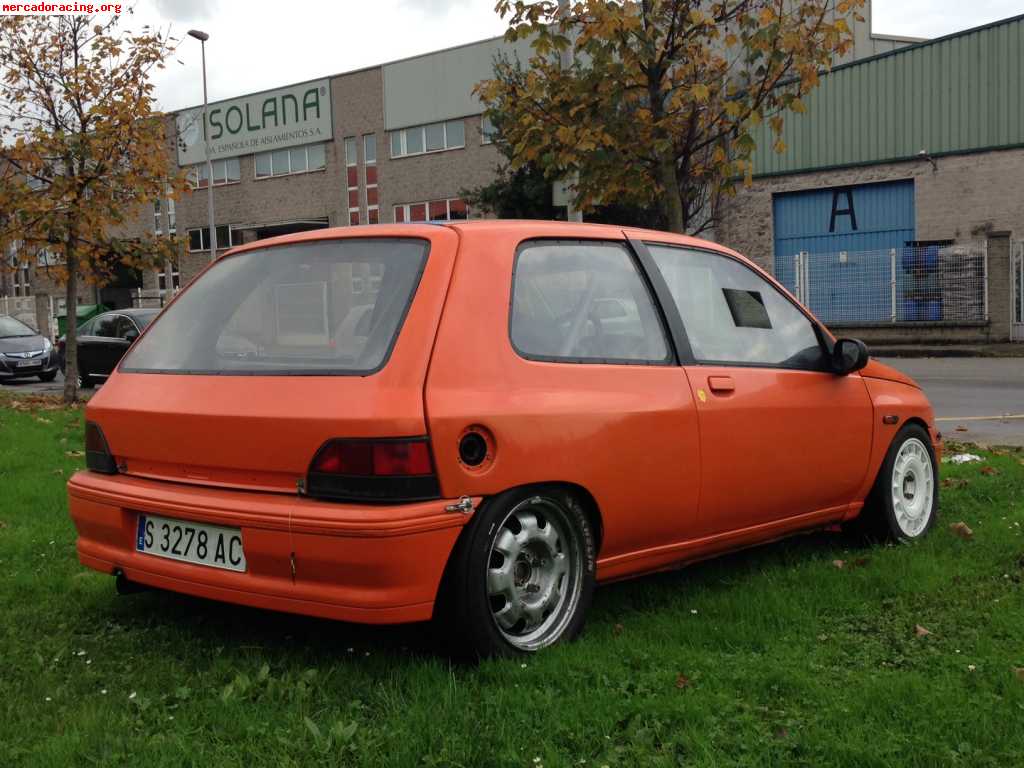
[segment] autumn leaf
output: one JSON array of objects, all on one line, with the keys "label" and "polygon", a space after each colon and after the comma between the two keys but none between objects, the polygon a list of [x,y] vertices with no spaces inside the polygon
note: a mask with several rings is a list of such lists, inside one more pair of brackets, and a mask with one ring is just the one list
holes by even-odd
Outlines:
[{"label": "autumn leaf", "polygon": [[838,569],[843,569],[846,564],[844,560],[836,559],[831,562],[833,566]]},{"label": "autumn leaf", "polygon": [[84,451],[72,450],[70,451],[66,451],[65,453],[66,457],[77,458],[84,456]]},{"label": "autumn leaf", "polygon": [[623,625],[620,623],[616,623],[613,627],[612,631],[614,636],[621,635],[624,629]]},{"label": "autumn leaf", "polygon": [[960,521],[950,525],[950,530],[956,535],[965,540],[970,540],[973,536],[973,530],[964,522]]},{"label": "autumn leaf", "polygon": [[678,674],[675,685],[677,689],[683,689],[689,687],[691,683],[690,679],[684,674]]},{"label": "autumn leaf", "polygon": [[920,625],[915,625],[914,632],[915,636],[919,638],[928,636],[932,634],[929,630],[924,627]]},{"label": "autumn leaf", "polygon": [[1001,474],[999,470],[993,467],[989,466],[985,466],[980,469],[980,473],[987,476],[993,476]]},{"label": "autumn leaf", "polygon": [[1024,668],[1019,667],[1015,667],[1013,670],[1014,674],[1018,681],[1024,682]]},{"label": "autumn leaf", "polygon": [[960,425],[958,425],[955,429],[956,432],[967,432],[968,428],[964,426]]},{"label": "autumn leaf", "polygon": [[960,489],[967,487],[969,481],[965,478],[944,478],[941,482],[941,487],[945,488]]}]

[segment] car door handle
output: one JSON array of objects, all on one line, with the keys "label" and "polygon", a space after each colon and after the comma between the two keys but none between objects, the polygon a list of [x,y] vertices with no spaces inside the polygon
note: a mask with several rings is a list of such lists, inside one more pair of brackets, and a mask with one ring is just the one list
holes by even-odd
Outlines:
[{"label": "car door handle", "polygon": [[727,393],[735,391],[735,383],[732,377],[728,376],[708,376],[708,384],[710,391],[718,393]]}]

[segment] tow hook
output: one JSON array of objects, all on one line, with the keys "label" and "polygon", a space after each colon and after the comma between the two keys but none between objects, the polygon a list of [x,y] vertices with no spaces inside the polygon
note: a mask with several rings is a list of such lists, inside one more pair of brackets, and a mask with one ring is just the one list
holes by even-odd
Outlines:
[{"label": "tow hook", "polygon": [[447,512],[460,512],[467,515],[473,512],[474,508],[472,500],[469,496],[461,496],[457,503],[448,505],[445,508]]}]

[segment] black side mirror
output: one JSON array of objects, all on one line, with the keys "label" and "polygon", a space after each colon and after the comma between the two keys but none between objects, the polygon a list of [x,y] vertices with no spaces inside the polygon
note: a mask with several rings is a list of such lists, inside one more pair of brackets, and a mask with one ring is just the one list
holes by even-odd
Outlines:
[{"label": "black side mirror", "polygon": [[125,333],[124,338],[129,344],[133,343],[140,335],[137,330],[130,330]]},{"label": "black side mirror", "polygon": [[859,370],[865,367],[869,360],[869,352],[865,343],[857,339],[841,338],[836,341],[832,354],[832,369],[836,374],[845,375]]}]

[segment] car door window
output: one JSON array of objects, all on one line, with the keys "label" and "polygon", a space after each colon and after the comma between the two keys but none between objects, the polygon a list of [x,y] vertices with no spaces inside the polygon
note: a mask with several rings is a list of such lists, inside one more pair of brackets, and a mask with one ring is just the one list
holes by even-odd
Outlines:
[{"label": "car door window", "polygon": [[94,327],[96,322],[95,318],[89,320],[77,328],[77,336],[89,336],[94,335],[95,332]]},{"label": "car door window", "polygon": [[128,340],[131,338],[137,337],[139,334],[138,330],[133,321],[128,316],[120,316],[118,321],[116,334],[118,338]]},{"label": "car door window", "polygon": [[825,356],[813,324],[799,309],[769,282],[741,262],[721,254],[648,243],[652,258],[667,284],[684,324],[694,356],[699,362],[762,365],[815,370],[824,370]]},{"label": "car door window", "polygon": [[526,358],[572,362],[662,363],[669,362],[668,346],[650,294],[629,252],[623,243],[591,241],[531,241],[522,246],[517,255],[513,281],[513,297],[510,318],[510,338],[517,352]]},{"label": "car door window", "polygon": [[108,315],[96,318],[92,333],[94,336],[106,338],[117,338],[118,315]]}]

